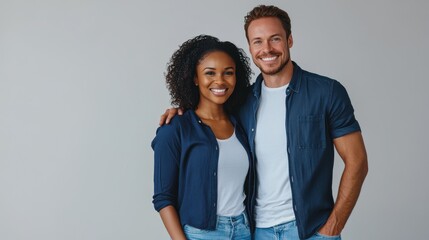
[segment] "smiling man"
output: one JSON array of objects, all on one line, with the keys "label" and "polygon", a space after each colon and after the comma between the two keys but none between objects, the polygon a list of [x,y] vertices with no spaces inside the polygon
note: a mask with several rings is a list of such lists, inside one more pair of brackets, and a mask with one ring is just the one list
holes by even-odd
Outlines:
[{"label": "smiling man", "polygon": [[[286,12],[274,6],[261,5],[254,8],[245,18],[245,31],[253,61],[261,72],[253,86],[245,106],[240,109],[239,119],[247,134],[253,155],[256,160],[257,186],[256,202],[254,212],[256,224],[255,239],[341,239],[340,234],[355,205],[368,170],[366,152],[359,125],[354,116],[354,110],[345,88],[335,80],[303,70],[291,60],[290,49],[293,45],[290,20]],[[332,184],[334,149],[339,153],[345,165],[337,196],[335,203],[332,194]]]}]

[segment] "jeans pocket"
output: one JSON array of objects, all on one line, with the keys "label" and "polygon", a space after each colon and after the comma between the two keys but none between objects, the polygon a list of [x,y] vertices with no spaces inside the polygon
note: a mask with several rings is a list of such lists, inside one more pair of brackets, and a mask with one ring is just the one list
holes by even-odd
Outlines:
[{"label": "jeans pocket", "polygon": [[209,232],[208,230],[205,230],[197,228],[191,226],[186,224],[183,229],[186,235],[187,234],[205,234]]},{"label": "jeans pocket", "polygon": [[317,238],[315,239],[324,239],[337,240],[341,240],[341,235],[337,235],[331,236],[325,235],[318,232],[317,231],[315,235]]}]

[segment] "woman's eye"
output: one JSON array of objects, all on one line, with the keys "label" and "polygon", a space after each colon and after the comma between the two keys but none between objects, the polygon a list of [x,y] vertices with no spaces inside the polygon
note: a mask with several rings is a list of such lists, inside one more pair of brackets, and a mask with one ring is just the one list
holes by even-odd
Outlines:
[{"label": "woman's eye", "polygon": [[225,75],[231,76],[235,74],[234,71],[229,71],[225,72]]},{"label": "woman's eye", "polygon": [[205,73],[206,75],[210,76],[214,76],[215,74],[215,72],[211,71],[209,71]]}]

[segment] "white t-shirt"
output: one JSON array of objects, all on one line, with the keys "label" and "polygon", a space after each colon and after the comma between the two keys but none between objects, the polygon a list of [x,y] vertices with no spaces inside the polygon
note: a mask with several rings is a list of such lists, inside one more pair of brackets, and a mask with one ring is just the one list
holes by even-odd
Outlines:
[{"label": "white t-shirt", "polygon": [[238,216],[245,210],[244,201],[246,196],[244,192],[244,184],[249,167],[248,156],[244,148],[237,138],[234,132],[230,138],[222,140],[218,139],[217,140],[219,148],[218,171],[218,180],[217,216]]},{"label": "white t-shirt", "polygon": [[257,161],[256,166],[257,171],[258,187],[255,210],[256,214],[256,227],[262,228],[271,227],[283,223],[294,220],[295,216],[293,211],[292,196],[291,188],[289,178],[289,168],[287,150],[286,121],[286,91],[287,85],[277,88],[267,88],[263,81],[259,107],[257,113],[257,120],[255,140],[255,148]]}]

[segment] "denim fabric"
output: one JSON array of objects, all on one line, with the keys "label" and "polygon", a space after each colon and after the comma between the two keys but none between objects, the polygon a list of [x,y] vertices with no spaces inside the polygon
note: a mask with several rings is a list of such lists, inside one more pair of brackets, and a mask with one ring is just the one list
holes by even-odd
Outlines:
[{"label": "denim fabric", "polygon": [[245,213],[242,213],[241,215],[233,217],[217,216],[216,230],[204,230],[193,227],[189,225],[184,225],[184,231],[187,239],[192,240],[246,240],[250,240],[251,238],[250,229],[247,218]]},{"label": "denim fabric", "polygon": [[286,223],[267,228],[256,228],[255,233],[255,240],[275,240],[292,240],[299,239],[297,226],[296,225],[296,221],[292,221]]},{"label": "denim fabric", "polygon": [[341,236],[340,235],[336,236],[329,236],[323,235],[319,233],[316,233],[315,235],[308,239],[311,240],[341,240]]},{"label": "denim fabric", "polygon": [[[337,138],[356,131],[360,131],[360,127],[354,115],[354,110],[346,90],[338,81],[303,70],[294,62],[293,76],[286,90],[286,119],[285,123],[286,127],[287,143],[286,149],[288,154],[289,172],[285,172],[289,177],[291,183],[294,212],[300,239],[310,238],[326,222],[333,208],[334,204],[332,193],[332,186],[334,155],[333,139]],[[253,86],[245,105],[239,109],[238,118],[246,133],[254,159],[258,161],[255,151],[256,118],[260,100],[261,86],[263,78],[260,74]]]},{"label": "denim fabric", "polygon": [[[273,227],[267,228],[256,228],[254,238],[256,240],[299,240],[298,229],[295,220],[287,223],[277,225]],[[341,240],[341,236],[327,236],[317,233],[316,233],[306,240]]]}]

